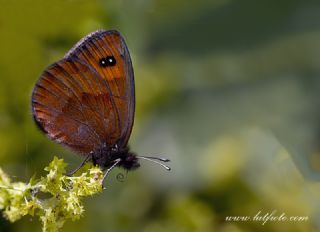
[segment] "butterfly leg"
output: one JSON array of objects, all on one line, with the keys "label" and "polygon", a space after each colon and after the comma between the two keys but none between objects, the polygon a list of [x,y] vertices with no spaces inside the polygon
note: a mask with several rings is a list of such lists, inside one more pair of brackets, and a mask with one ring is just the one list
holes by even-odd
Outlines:
[{"label": "butterfly leg", "polygon": [[104,185],[103,184],[105,179],[107,178],[113,168],[114,168],[120,163],[121,159],[119,158],[115,160],[114,159],[114,164],[109,168],[108,168],[103,177],[102,182],[103,187]]},{"label": "butterfly leg", "polygon": [[71,176],[77,172],[91,157],[93,155],[91,154],[92,153],[88,154],[78,167],[74,170],[66,174],[67,176]]}]

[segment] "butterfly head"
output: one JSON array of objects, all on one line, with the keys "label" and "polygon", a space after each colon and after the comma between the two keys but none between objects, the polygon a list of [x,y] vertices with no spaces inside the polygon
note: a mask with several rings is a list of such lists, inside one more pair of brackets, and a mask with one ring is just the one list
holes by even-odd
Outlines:
[{"label": "butterfly head", "polygon": [[138,168],[139,166],[140,168],[140,164],[139,164],[137,156],[135,154],[128,152],[130,153],[128,153],[123,157],[119,163],[119,166],[122,167],[127,170],[133,170]]},{"label": "butterfly head", "polygon": [[141,166],[140,165],[137,157],[134,153],[130,152],[128,147],[121,148],[116,145],[111,149],[111,151],[110,158],[111,156],[113,160],[120,159],[118,166],[123,168],[127,170],[132,170],[136,169]]},{"label": "butterfly head", "polygon": [[116,145],[112,147],[104,146],[94,152],[91,153],[92,157],[92,161],[94,164],[99,166],[103,168],[107,168],[111,167],[118,159],[117,165],[115,166],[121,167],[127,170],[133,170],[139,167],[140,167],[137,156],[134,153],[130,152],[128,147],[119,147]]}]

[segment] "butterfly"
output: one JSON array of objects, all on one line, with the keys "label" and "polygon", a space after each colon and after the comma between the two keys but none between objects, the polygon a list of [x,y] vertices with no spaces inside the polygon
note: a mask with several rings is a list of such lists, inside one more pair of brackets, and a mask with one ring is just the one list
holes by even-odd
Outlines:
[{"label": "butterfly", "polygon": [[129,150],[128,141],[133,127],[135,107],[135,96],[134,73],[128,48],[121,34],[115,30],[98,30],[82,38],[63,58],[46,68],[36,83],[32,93],[31,105],[34,121],[43,132],[52,140],[69,148],[76,153],[85,157],[82,163],[73,173],[77,171],[85,162],[90,161],[106,170],[105,177],[116,166],[129,170],[134,170],[140,166],[139,159],[149,160],[161,165],[166,169],[171,169],[160,162],[168,162],[168,159],[155,157],[139,156]]}]

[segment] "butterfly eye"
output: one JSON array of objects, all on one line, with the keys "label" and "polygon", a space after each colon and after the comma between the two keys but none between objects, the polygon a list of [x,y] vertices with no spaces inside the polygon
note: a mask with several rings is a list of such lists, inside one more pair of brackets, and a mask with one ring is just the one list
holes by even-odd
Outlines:
[{"label": "butterfly eye", "polygon": [[116,64],[116,60],[115,60],[114,56],[106,56],[108,57],[101,58],[99,61],[99,63],[101,67],[105,67],[114,66]]}]

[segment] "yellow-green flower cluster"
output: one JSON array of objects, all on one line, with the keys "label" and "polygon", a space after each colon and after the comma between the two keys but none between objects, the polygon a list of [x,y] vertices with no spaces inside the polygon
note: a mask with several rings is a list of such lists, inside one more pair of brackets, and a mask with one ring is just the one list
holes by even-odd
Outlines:
[{"label": "yellow-green flower cluster", "polygon": [[66,176],[65,171],[66,163],[61,159],[54,157],[53,161],[44,169],[49,173],[39,179],[31,178],[30,183],[15,182],[11,182],[10,178],[0,168],[0,208],[3,210],[3,214],[9,221],[13,222],[26,215],[39,216],[43,226],[43,231],[58,231],[67,219],[77,220],[81,217],[84,211],[82,203],[82,197],[89,196],[98,193],[102,191],[102,186],[103,172],[97,167],[92,166],[82,168],[79,175],[71,176]]}]

